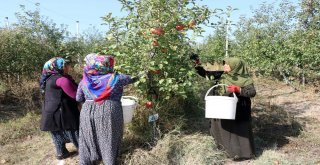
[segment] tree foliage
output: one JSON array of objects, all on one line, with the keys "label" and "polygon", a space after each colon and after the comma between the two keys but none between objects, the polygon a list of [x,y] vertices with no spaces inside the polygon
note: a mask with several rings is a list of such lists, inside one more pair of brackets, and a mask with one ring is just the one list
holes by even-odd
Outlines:
[{"label": "tree foliage", "polygon": [[100,50],[105,41],[101,32],[94,28],[87,29],[84,33],[77,38],[70,35],[65,25],[58,26],[46,17],[42,16],[37,8],[35,11],[27,10],[24,6],[21,6],[21,11],[16,13],[17,23],[13,24],[8,27],[0,29],[0,56],[1,60],[0,67],[0,74],[2,78],[28,76],[38,76],[41,72],[44,63],[51,58],[57,56],[68,58],[76,62],[81,62],[80,59],[86,54]]},{"label": "tree foliage", "polygon": [[217,28],[214,32],[214,34],[208,36],[204,41],[204,43],[200,44],[199,47],[201,57],[201,61],[204,62],[208,62],[212,63],[214,61],[221,60],[225,55],[225,45],[226,41],[225,37],[226,33],[225,28],[221,27],[223,28]]},{"label": "tree foliage", "polygon": [[0,30],[0,50],[1,54],[0,73],[3,75],[11,75],[15,76],[20,75],[33,75],[33,72],[36,71],[40,72],[43,65],[45,61],[54,56],[58,54],[59,48],[64,38],[65,30],[64,28],[57,28],[55,23],[53,23],[40,16],[40,13],[37,11],[28,11],[21,5],[22,12],[15,13],[19,22],[7,28]]},{"label": "tree foliage", "polygon": [[[237,56],[242,58],[249,63],[252,68],[257,74],[265,76],[271,76],[279,78],[284,78],[287,82],[289,77],[299,80],[302,82],[306,79],[313,81],[319,69],[320,60],[319,47],[319,39],[320,35],[319,26],[320,28],[319,19],[319,2],[315,0],[303,0],[298,7],[291,2],[284,0],[279,3],[269,3],[265,2],[261,4],[259,8],[253,10],[253,16],[245,18],[243,16],[238,23],[234,35],[232,47],[233,47],[231,56]],[[215,43],[207,44],[206,47],[216,47]],[[211,54],[216,54],[220,52],[216,50],[212,50]],[[217,31],[215,35],[220,34]]]},{"label": "tree foliage", "polygon": [[171,1],[161,0],[147,0],[137,1],[121,0],[124,10],[128,12],[127,16],[120,18],[112,17],[111,13],[102,18],[110,28],[107,34],[108,41],[105,52],[113,54],[117,57],[117,63],[119,71],[135,75],[144,71],[150,71],[148,77],[142,77],[138,83],[138,88],[141,93],[146,93],[148,98],[151,91],[159,98],[164,99],[168,99],[173,96],[186,96],[186,92],[193,87],[193,73],[189,60],[189,56],[193,50],[192,46],[195,42],[188,36],[193,35],[199,35],[204,31],[199,25],[208,23],[208,18],[215,12],[204,6],[198,6],[194,0],[175,0]]}]

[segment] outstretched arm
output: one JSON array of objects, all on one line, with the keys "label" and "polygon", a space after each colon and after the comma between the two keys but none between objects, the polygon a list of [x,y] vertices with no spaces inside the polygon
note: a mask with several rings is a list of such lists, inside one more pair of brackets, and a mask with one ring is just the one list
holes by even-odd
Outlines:
[{"label": "outstretched arm", "polygon": [[206,70],[202,67],[204,66],[201,66],[200,58],[199,58],[198,54],[192,53],[190,57],[190,59],[193,63],[193,65],[199,75],[206,78],[207,74]]},{"label": "outstretched arm", "polygon": [[195,68],[198,74],[203,77],[206,77],[206,71],[202,66],[198,65],[199,66],[195,66]]},{"label": "outstretched arm", "polygon": [[139,80],[142,76],[146,74],[146,72],[142,72],[144,73],[141,73],[137,75],[132,77],[128,75],[123,74],[119,74],[120,77],[119,78],[120,82],[125,86],[125,85],[134,83]]}]

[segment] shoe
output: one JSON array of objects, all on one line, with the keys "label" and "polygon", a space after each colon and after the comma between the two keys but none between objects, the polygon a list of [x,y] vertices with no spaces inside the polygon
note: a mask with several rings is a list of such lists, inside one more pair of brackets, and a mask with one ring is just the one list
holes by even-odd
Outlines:
[{"label": "shoe", "polygon": [[59,160],[61,160],[69,157],[70,155],[70,153],[68,152],[62,155],[58,155],[55,157]]},{"label": "shoe", "polygon": [[252,159],[252,158],[236,157],[232,159],[234,160],[232,161],[241,162],[239,161],[244,161]]}]

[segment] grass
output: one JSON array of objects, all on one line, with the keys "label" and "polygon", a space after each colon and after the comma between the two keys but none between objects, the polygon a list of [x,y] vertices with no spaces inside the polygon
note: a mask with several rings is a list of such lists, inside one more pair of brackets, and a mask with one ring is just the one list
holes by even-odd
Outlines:
[{"label": "grass", "polygon": [[4,164],[28,164],[32,165],[39,164],[44,164],[47,162],[44,160],[50,158],[50,163],[52,159],[53,161],[54,156],[54,152],[50,137],[46,134],[41,134],[43,135],[34,136],[27,138],[23,141],[15,142],[17,143],[9,143],[1,147],[0,152],[2,153],[0,156],[0,161]]},{"label": "grass", "polygon": [[[256,148],[258,152],[258,156],[255,160],[240,162],[234,162],[226,157],[225,153],[217,148],[212,137],[208,133],[208,120],[203,117],[202,103],[193,106],[184,117],[178,118],[173,118],[170,124],[165,125],[168,119],[162,121],[160,127],[166,131],[159,131],[156,143],[150,143],[150,139],[147,139],[143,136],[139,136],[126,126],[121,160],[122,164],[135,165],[154,164],[201,165],[226,164],[276,165],[320,164],[320,160],[319,156],[320,150],[320,121],[318,117],[320,113],[319,109],[315,106],[310,106],[319,102],[319,96],[310,96],[311,91],[294,91],[289,87],[278,82],[268,81],[264,81],[256,82],[256,87],[258,91],[258,95],[253,99],[253,124]],[[17,115],[2,115],[3,107],[0,111],[1,118],[5,117],[5,121],[0,119],[0,158],[0,164],[57,164],[54,157],[55,151],[49,135],[39,130],[39,114],[30,112]],[[5,107],[5,110],[9,110],[15,107],[12,113],[18,113],[24,110],[22,106],[17,107],[11,105],[0,105]],[[73,165],[78,164],[78,156],[66,160],[67,164]],[[201,101],[203,97],[199,96]],[[71,145],[70,149],[74,150]],[[140,112],[144,112],[142,108]]]},{"label": "grass", "polygon": [[204,134],[197,133],[190,135],[183,135],[179,132],[174,131],[165,135],[162,139],[158,141],[157,145],[150,150],[137,149],[133,152],[124,156],[123,164],[134,165],[159,164],[173,164],[178,165],[191,164],[195,165],[216,164],[223,164],[223,162],[226,158],[225,154],[217,149],[212,137]]},{"label": "grass", "polygon": [[5,82],[4,84],[1,80],[0,82],[0,93],[2,93],[6,91],[6,89]]},{"label": "grass", "polygon": [[291,160],[286,158],[288,157],[284,154],[280,153],[275,150],[265,150],[262,155],[257,159],[256,159],[254,163],[258,165],[291,165],[295,164],[298,165],[304,164],[301,162],[295,162],[289,161]]},{"label": "grass", "polygon": [[22,141],[35,135],[39,135],[42,133],[39,129],[39,121],[40,117],[38,114],[32,113],[27,113],[26,115],[20,118],[14,119],[6,122],[0,123],[0,129],[1,127],[0,136],[0,145],[17,142],[18,141]]}]

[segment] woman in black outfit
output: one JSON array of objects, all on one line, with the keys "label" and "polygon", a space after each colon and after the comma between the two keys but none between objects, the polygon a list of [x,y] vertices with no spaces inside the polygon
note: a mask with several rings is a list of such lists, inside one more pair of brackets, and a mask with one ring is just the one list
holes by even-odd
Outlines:
[{"label": "woman in black outfit", "polygon": [[[217,88],[218,90],[214,93],[218,93],[220,95],[228,95],[232,96],[232,92],[237,95],[238,99],[236,111],[236,116],[235,120],[219,119],[211,119],[210,133],[214,138],[219,147],[227,152],[230,158],[232,158],[236,160],[240,160],[254,158],[255,154],[255,150],[251,122],[251,99],[249,98],[256,96],[256,91],[252,79],[249,75],[245,62],[238,58],[234,57],[224,59],[224,73],[221,77],[219,81],[220,84],[226,84],[228,87]],[[207,73],[202,71],[205,70],[199,66],[195,66],[199,74]]]},{"label": "woman in black outfit", "polygon": [[44,101],[42,109],[41,122],[40,129],[43,131],[50,131],[56,150],[56,158],[60,160],[68,157],[70,154],[66,148],[65,144],[72,142],[78,149],[79,129],[79,117],[80,113],[77,106],[76,97],[77,85],[73,79],[68,74],[69,67],[67,63],[64,59],[60,57],[56,57],[51,59],[45,63],[42,72],[40,83],[41,88],[44,93]]}]

